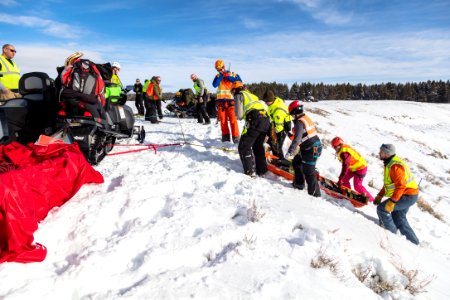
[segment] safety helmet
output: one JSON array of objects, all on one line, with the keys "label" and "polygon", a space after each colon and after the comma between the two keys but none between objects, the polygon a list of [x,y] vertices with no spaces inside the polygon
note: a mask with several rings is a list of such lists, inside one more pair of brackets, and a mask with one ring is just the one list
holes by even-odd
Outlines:
[{"label": "safety helmet", "polygon": [[344,143],[342,139],[339,137],[335,137],[331,140],[331,144],[334,149],[335,149],[340,146]]},{"label": "safety helmet", "polygon": [[220,60],[216,60],[215,65],[215,67],[216,69],[220,69],[224,68],[225,64],[224,65],[224,61],[219,59]]},{"label": "safety helmet", "polygon": [[288,108],[289,112],[290,115],[294,115],[303,114],[303,103],[301,101],[297,100],[296,100],[291,103],[290,103]]},{"label": "safety helmet", "polygon": [[176,98],[177,97],[181,97],[182,93],[178,91],[178,92],[175,93]]},{"label": "safety helmet", "polygon": [[120,70],[120,68],[121,68],[119,63],[117,62],[113,62],[111,65],[113,69],[114,67]]},{"label": "safety helmet", "polygon": [[84,54],[81,52],[76,52],[72,54],[68,57],[66,59],[64,64],[66,67],[73,64],[77,59],[81,58]]},{"label": "safety helmet", "polygon": [[190,76],[192,80],[196,80],[198,78],[196,74],[194,73],[190,75]]}]

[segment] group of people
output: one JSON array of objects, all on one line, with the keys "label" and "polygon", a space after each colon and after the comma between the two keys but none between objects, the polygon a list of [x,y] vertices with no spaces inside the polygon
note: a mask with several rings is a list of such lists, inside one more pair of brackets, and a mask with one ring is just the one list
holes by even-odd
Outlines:
[{"label": "group of people", "polygon": [[[262,176],[267,172],[267,162],[264,144],[267,139],[274,155],[291,161],[294,172],[293,187],[301,190],[307,187],[308,194],[317,197],[321,195],[316,173],[316,163],[322,152],[322,145],[315,124],[305,113],[302,101],[295,100],[287,107],[283,100],[275,96],[272,90],[267,90],[262,99],[267,105],[262,104],[258,97],[246,89],[240,76],[236,73],[225,69],[225,63],[221,60],[217,60],[214,65],[218,73],[213,79],[213,86],[217,88],[218,116],[221,125],[222,137],[223,142],[231,141],[238,144],[238,150],[245,174],[253,177],[257,175]],[[408,165],[396,155],[395,146],[391,144],[384,144],[380,147],[379,158],[384,162],[384,185],[375,198],[365,189],[362,183],[367,171],[367,162],[355,149],[347,144],[340,137],[336,137],[330,142],[343,166],[337,184],[351,189],[350,182],[352,178],[355,191],[366,195],[370,201],[377,205],[377,212],[381,226],[394,233],[398,230],[412,243],[419,244],[419,240],[407,220],[406,215],[410,207],[417,202],[419,189]],[[292,141],[287,151],[283,154],[283,145],[287,135]],[[237,120],[245,119],[245,124],[240,136]],[[291,120],[294,125],[292,134],[291,129]],[[383,197],[388,197],[383,202]]]},{"label": "group of people", "polygon": [[144,84],[141,83],[139,77],[136,81],[134,85],[133,90],[135,93],[135,105],[139,115],[144,116],[146,121],[150,121],[150,123],[155,124],[159,123],[163,118],[162,106],[161,102],[164,101],[162,92],[161,83],[161,76],[154,76],[150,79],[145,79]]},{"label": "group of people", "polygon": [[[316,174],[316,163],[322,152],[322,145],[315,124],[305,113],[302,101],[294,100],[288,107],[281,98],[275,96],[272,90],[267,90],[263,97],[264,104],[244,86],[241,78],[237,73],[226,70],[224,61],[219,59],[215,62],[214,66],[218,73],[214,78],[212,84],[217,90],[217,106],[223,142],[238,143],[238,150],[245,174],[253,177],[262,176],[268,171],[264,144],[267,140],[274,155],[292,162],[294,173],[293,187],[301,190],[307,187],[308,194],[317,197],[321,196]],[[349,188],[352,177],[355,191],[365,194],[377,207],[380,224],[394,234],[398,229],[411,243],[420,244],[418,239],[406,218],[409,208],[417,202],[419,188],[407,163],[396,155],[395,146],[391,144],[384,144],[380,147],[379,158],[384,162],[384,185],[375,198],[365,189],[362,183],[367,171],[367,163],[363,156],[339,137],[335,137],[330,141],[342,166],[337,184]],[[155,76],[150,80],[146,80],[143,86],[137,78],[134,88],[136,95],[136,105],[139,114],[145,114],[145,119],[153,123],[158,123],[163,117],[161,107],[162,93],[160,76]],[[10,99],[22,97],[18,92],[20,69],[13,60],[17,50],[10,44],[4,44],[0,58],[0,105]],[[206,110],[209,94],[203,80],[195,74],[190,75],[194,85],[198,122],[207,124],[211,122]],[[113,72],[109,86],[123,88],[119,77],[120,63],[111,63]],[[78,61],[82,54],[78,52],[66,59],[64,70],[60,78]],[[283,146],[287,136],[292,140],[287,152],[283,154]],[[237,120],[245,120],[244,127],[240,135]],[[114,89],[110,89],[108,93],[115,94]],[[294,126],[291,133],[291,121]]]}]

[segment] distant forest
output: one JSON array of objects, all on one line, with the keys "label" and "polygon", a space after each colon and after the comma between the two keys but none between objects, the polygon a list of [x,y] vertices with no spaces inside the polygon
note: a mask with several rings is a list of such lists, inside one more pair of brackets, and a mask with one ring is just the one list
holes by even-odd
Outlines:
[{"label": "distant forest", "polygon": [[[287,84],[282,84],[274,82],[270,83],[263,82],[247,84],[247,88],[253,93],[261,98],[268,88],[272,89],[277,97],[284,99],[295,99],[304,100],[311,96],[316,100],[387,100],[401,100],[421,102],[440,103],[450,103],[450,79],[446,82],[442,81],[431,81],[415,83],[385,83],[369,85],[363,84],[359,84],[353,85],[349,83],[343,84],[329,84],[295,83],[289,88]],[[176,93],[169,92],[163,93],[164,99],[172,99]],[[215,90],[212,90],[213,98]]]},{"label": "distant forest", "polygon": [[353,85],[349,83],[345,84],[330,84],[294,83],[289,90],[288,84],[280,84],[275,82],[269,83],[264,82],[248,84],[246,85],[249,90],[260,98],[268,88],[272,89],[277,96],[283,99],[298,99],[303,100],[312,95],[317,100],[381,100],[385,99],[394,100],[403,100],[421,102],[446,103],[450,103],[450,80],[445,81],[431,81],[415,83],[385,83],[369,85],[363,84],[359,84]]}]

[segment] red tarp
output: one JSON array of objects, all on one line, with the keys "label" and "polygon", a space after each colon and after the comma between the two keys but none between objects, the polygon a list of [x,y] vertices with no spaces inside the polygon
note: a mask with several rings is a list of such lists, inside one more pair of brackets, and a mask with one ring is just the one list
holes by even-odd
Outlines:
[{"label": "red tarp", "polygon": [[70,199],[86,183],[104,183],[103,176],[91,167],[85,159],[77,144],[52,144],[45,146],[30,144],[26,146],[14,142],[6,146],[0,145],[0,173],[0,195],[0,262],[35,262],[44,260],[47,251],[44,246],[33,242],[33,233],[38,229],[38,222],[44,219],[53,207],[60,206]]}]

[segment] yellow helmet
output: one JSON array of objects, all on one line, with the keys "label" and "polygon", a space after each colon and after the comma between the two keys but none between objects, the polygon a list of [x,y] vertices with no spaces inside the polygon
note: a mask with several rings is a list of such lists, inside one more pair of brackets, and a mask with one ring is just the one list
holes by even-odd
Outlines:
[{"label": "yellow helmet", "polygon": [[220,60],[216,60],[215,65],[215,67],[216,69],[220,69],[224,68],[225,64],[224,66],[224,61],[219,59]]},{"label": "yellow helmet", "polygon": [[68,57],[66,59],[64,64],[66,67],[73,64],[77,59],[81,58],[84,54],[81,52],[76,52],[72,54]]}]

